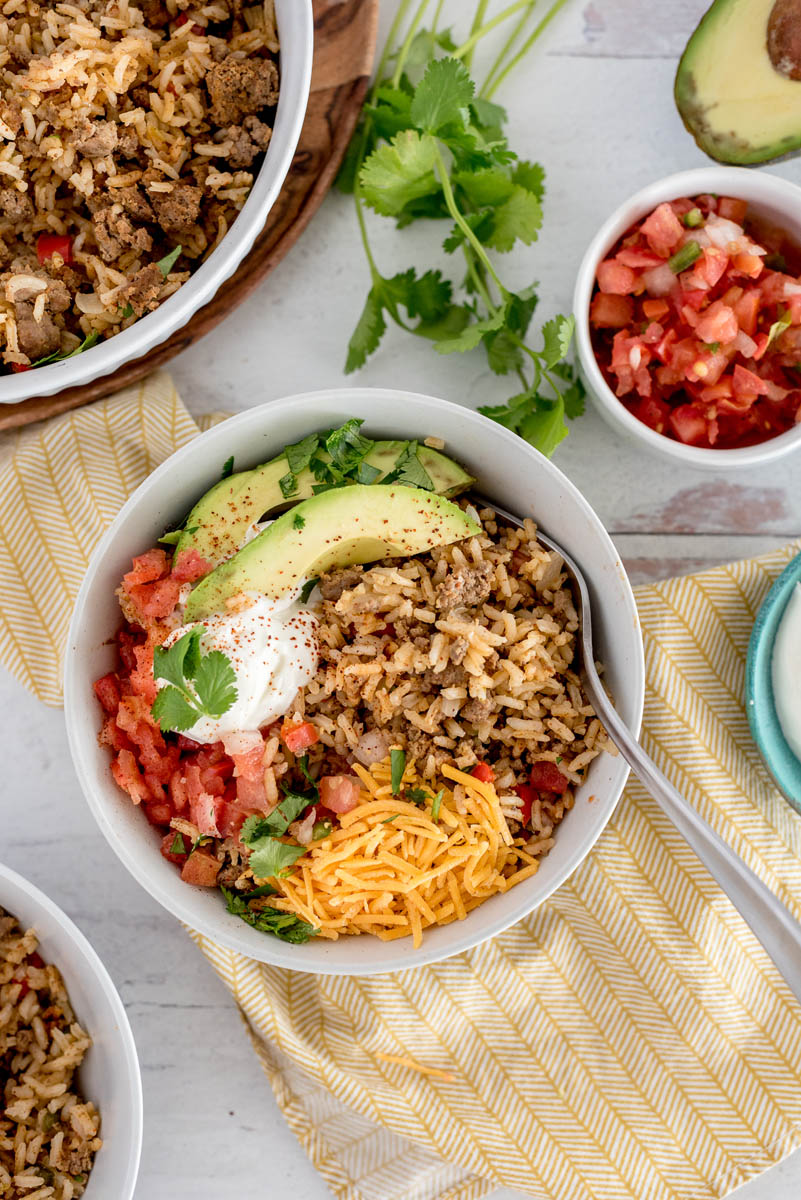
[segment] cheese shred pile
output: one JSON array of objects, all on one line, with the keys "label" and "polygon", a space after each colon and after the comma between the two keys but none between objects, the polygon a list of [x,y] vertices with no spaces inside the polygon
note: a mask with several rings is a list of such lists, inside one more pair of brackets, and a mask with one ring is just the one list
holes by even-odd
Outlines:
[{"label": "cheese shred pile", "polygon": [[[286,876],[271,881],[281,893],[270,902],[318,928],[321,936],[334,939],[343,934],[371,933],[387,941],[411,935],[415,947],[420,946],[424,929],[460,920],[490,896],[502,892],[536,873],[539,862],[513,841],[494,787],[446,764],[440,768],[442,778],[434,782],[417,776],[413,761],[406,764],[399,793],[393,796],[390,764],[388,760],[368,768],[353,766],[363,785],[360,803],[340,819],[340,825],[325,839],[315,843]],[[404,798],[404,793],[425,791],[426,799],[418,804]],[[437,812],[436,796],[440,788],[442,793]]]}]

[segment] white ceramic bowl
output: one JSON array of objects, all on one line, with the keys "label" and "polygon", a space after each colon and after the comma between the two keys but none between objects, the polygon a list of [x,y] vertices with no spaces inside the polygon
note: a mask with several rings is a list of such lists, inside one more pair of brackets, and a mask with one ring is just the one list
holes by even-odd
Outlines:
[{"label": "white ceramic bowl", "polygon": [[0,382],[0,403],[11,404],[31,397],[50,394],[90,382],[149,352],[186,324],[195,312],[210,300],[224,282],[233,274],[261,231],[286,177],[300,136],[309,95],[313,53],[313,17],[311,0],[274,0],[280,43],[280,90],[272,139],[247,201],[220,245],[173,296],[127,329],[78,356],[31,371],[1,377]]},{"label": "white ceramic bowl", "polygon": [[595,762],[537,875],[474,910],[464,921],[426,931],[421,949],[364,936],[292,946],[257,932],[226,912],[218,892],[191,888],[158,852],[159,836],[112,781],[108,753],[97,741],[100,713],[92,693],[92,681],[114,667],[114,651],[109,641],[121,622],[114,593],[133,556],[150,547],[163,530],[178,522],[202,493],[219,478],[220,466],[233,453],[238,470],[266,460],[310,432],[334,426],[351,416],[364,417],[369,435],[388,438],[443,437],[448,452],[477,478],[482,492],[515,513],[535,515],[545,531],[562,542],[583,566],[594,594],[598,652],[620,711],[632,730],[639,730],[644,692],[644,667],[637,612],[628,580],[613,544],[589,505],[561,472],[516,435],[470,410],[438,399],[398,391],[350,388],[285,398],[242,413],[197,438],[159,467],[130,498],[98,547],[78,597],[68,640],[65,668],[65,709],[71,750],[82,787],[98,823],[116,853],[141,884],[174,915],[223,944],[264,962],[305,971],[336,974],[367,974],[420,965],[460,952],[503,930],[537,907],[572,873],[592,847],[612,813],[628,773],[620,757],[600,756]]},{"label": "white ceramic bowl", "polygon": [[58,968],[63,977],[78,1021],[94,1041],[77,1074],[83,1095],[94,1102],[100,1111],[103,1145],[98,1153],[84,1194],[86,1200],[132,1200],[137,1176],[142,1143],[143,1113],[142,1087],[135,1044],[123,1005],[112,981],[91,945],[68,917],[35,886],[0,863],[0,906],[16,917],[23,928],[35,928],[42,958]]},{"label": "white ceramic bowl", "polygon": [[662,202],[706,193],[733,196],[747,201],[753,212],[770,219],[786,231],[801,245],[801,188],[779,177],[751,169],[708,166],[676,174],[650,184],[621,205],[604,224],[589,245],[578,272],[574,295],[577,346],[580,369],[591,398],[602,415],[615,431],[635,440],[651,451],[686,465],[707,470],[735,470],[774,461],[801,447],[801,425],[764,443],[737,449],[709,449],[685,445],[653,430],[630,413],[608,385],[595,358],[590,335],[589,310],[598,265],[621,236],[636,222]]}]

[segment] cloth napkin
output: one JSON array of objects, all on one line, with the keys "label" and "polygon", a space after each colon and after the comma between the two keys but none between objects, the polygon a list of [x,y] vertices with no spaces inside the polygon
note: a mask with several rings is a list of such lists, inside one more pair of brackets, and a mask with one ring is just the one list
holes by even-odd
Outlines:
[{"label": "cloth napkin", "polygon": [[[596,848],[577,872],[535,913],[493,941],[431,967],[365,979],[314,977],[263,966],[192,934],[235,997],[283,1112],[335,1196],[348,1200],[471,1200],[504,1185],[547,1200],[672,1200],[723,1196],[801,1144],[801,1012],[769,960],[715,883],[638,784],[632,781]],[[642,742],[660,766],[714,827],[801,919],[801,821],[772,786],[749,735],[742,699],[746,645],[756,612],[772,580],[800,546],[796,544],[752,560],[637,589],[649,680]],[[166,374],[116,396],[8,438],[0,449],[0,659],[22,683],[51,705],[59,703],[61,658],[71,606],[92,547],[126,496],[159,461],[199,432]]]}]

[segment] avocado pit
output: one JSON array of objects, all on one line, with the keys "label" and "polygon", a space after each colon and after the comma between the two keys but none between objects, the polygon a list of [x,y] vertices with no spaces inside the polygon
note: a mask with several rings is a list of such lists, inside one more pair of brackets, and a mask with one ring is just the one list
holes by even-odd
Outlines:
[{"label": "avocado pit", "polygon": [[801,0],[776,0],[769,18],[767,32],[767,49],[772,64],[775,70],[790,79],[801,80]]}]

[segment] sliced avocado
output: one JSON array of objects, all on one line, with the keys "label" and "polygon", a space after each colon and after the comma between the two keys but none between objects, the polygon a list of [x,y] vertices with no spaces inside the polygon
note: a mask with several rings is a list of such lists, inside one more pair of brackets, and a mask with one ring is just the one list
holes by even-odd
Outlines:
[{"label": "sliced avocado", "polygon": [[308,580],[333,567],[376,561],[386,557],[406,557],[477,534],[480,527],[462,509],[443,497],[422,489],[395,484],[382,487],[351,485],[321,493],[293,507],[198,583],[190,595],[185,610],[185,622],[195,621],[224,608],[227,599],[240,593],[253,591],[278,599]]},{"label": "sliced avocado", "polygon": [[[290,497],[285,497],[279,483],[290,471],[285,454],[258,467],[232,475],[216,484],[198,501],[185,522],[185,529],[176,545],[176,552],[193,549],[215,566],[238,551],[255,522],[279,509],[311,497],[317,480],[308,467],[296,474],[297,488]],[[461,466],[441,452],[420,445],[417,452],[419,461],[430,477],[437,493],[450,497],[467,490],[474,481]],[[392,471],[400,455],[409,444],[405,441],[379,441],[363,461],[381,472],[375,484]],[[330,456],[322,450],[319,456],[325,461],[330,461]]]},{"label": "sliced avocado", "polygon": [[800,0],[789,0],[789,6],[796,8],[794,23],[776,22],[776,18],[787,5],[787,0],[715,0],[694,32],[679,63],[675,83],[675,99],[681,117],[701,149],[717,161],[739,164],[762,163],[782,156],[801,147],[801,81],[788,77],[799,48],[782,29],[797,29],[801,18]]}]

